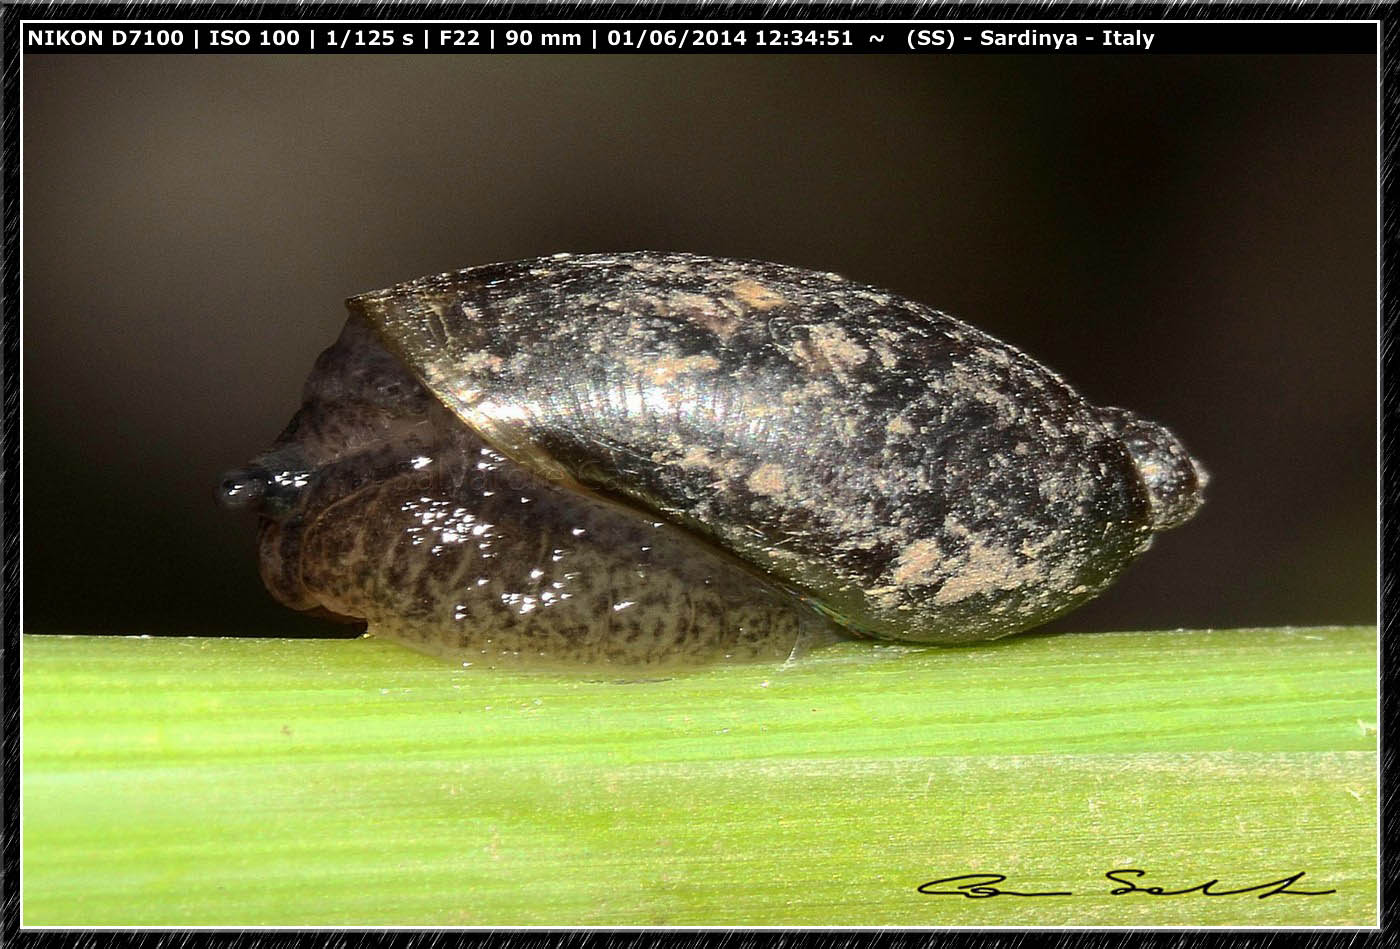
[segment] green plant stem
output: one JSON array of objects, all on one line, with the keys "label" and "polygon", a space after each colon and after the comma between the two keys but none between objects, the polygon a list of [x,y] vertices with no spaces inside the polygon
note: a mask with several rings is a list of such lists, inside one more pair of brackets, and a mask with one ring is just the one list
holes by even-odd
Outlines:
[{"label": "green plant stem", "polygon": [[[23,645],[22,908],[26,925],[910,925],[1127,924],[1374,925],[1376,917],[1376,652],[1374,627],[1023,636],[976,647],[933,650],[843,643],[786,666],[724,666],[651,678],[635,674],[532,674],[453,665],[374,640],[316,641],[25,636]],[[1305,871],[1294,888],[1337,891],[1327,896],[1110,895],[1115,867],[1147,870],[1139,885],[1179,889],[1219,878],[1218,890],[1246,887]],[[1004,873],[1006,889],[1072,891],[1073,896],[973,898],[919,894],[924,882],[967,873]]]}]

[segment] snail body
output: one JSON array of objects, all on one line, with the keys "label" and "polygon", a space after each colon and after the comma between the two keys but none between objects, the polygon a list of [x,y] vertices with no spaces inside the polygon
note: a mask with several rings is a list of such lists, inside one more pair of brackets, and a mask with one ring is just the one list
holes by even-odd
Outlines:
[{"label": "snail body", "polygon": [[630,664],[789,654],[795,646],[844,636],[922,643],[953,643],[995,638],[1042,624],[1103,591],[1160,531],[1184,522],[1200,506],[1205,474],[1170,432],[1125,410],[1096,408],[1024,353],[927,306],[832,275],[774,264],[675,254],[635,253],[544,257],[428,277],[351,298],[343,335],[315,364],[298,414],[269,451],[224,479],[223,497],[261,512],[261,569],[267,587],[286,605],[367,621],[372,632],[445,655],[522,655]]}]

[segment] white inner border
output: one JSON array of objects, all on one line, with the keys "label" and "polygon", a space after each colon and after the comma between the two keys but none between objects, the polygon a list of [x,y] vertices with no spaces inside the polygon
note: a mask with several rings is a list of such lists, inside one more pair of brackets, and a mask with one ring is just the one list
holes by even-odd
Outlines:
[{"label": "white inner border", "polygon": [[[990,24],[1021,27],[1048,26],[1065,26],[1075,24],[1109,24],[1151,28],[1155,24],[1170,24],[1174,26],[1211,26],[1223,23],[1242,23],[1254,26],[1264,26],[1276,23],[1308,24],[1318,26],[1329,24],[1372,24],[1375,30],[1376,84],[1376,141],[1375,164],[1376,220],[1376,275],[1375,290],[1376,312],[1376,376],[1377,394],[1376,417],[1376,497],[1377,523],[1375,538],[1376,564],[1376,614],[1377,696],[1375,714],[1379,742],[1381,722],[1380,640],[1382,595],[1381,547],[1382,463],[1381,443],[1382,429],[1381,400],[1383,396],[1381,365],[1382,321],[1381,274],[1382,270],[1381,251],[1383,218],[1382,213],[1381,175],[1382,145],[1381,139],[1383,94],[1382,81],[1382,45],[1381,22],[1377,20],[1172,20],[1168,19],[1156,20],[995,20],[975,19],[927,20],[854,20],[846,19],[782,20],[748,20],[725,18],[713,20],[715,24],[736,23],[758,27],[818,29],[837,28],[852,30],[873,25],[891,25],[910,30],[922,27],[937,28],[950,28],[952,24]],[[20,34],[17,45],[19,80],[19,167],[18,174],[19,188],[18,203],[19,225],[19,425],[19,470],[11,475],[18,478],[20,563],[19,568],[19,655],[21,713],[19,742],[20,754],[19,850],[20,854],[19,904],[21,929],[35,931],[51,930],[66,931],[143,931],[129,928],[106,927],[26,926],[23,921],[23,825],[23,723],[22,708],[23,686],[24,576],[23,559],[24,510],[23,501],[24,405],[24,247],[24,40],[28,24],[42,25],[46,29],[69,24],[97,24],[104,30],[113,29],[144,28],[150,24],[197,25],[214,25],[229,26],[235,23],[269,22],[282,29],[329,24],[361,24],[371,28],[385,28],[400,22],[449,26],[489,23],[503,25],[575,24],[583,20],[493,20],[489,19],[463,20],[412,19],[354,20],[319,19],[299,20],[251,20],[229,18],[192,20],[166,19],[109,21],[103,20],[59,20],[23,19],[19,21]],[[1020,931],[1026,928],[1072,930],[1193,930],[1230,931],[1235,929],[1364,932],[1379,927],[1384,889],[1381,885],[1381,834],[1379,753],[1378,749],[1376,798],[1377,802],[1377,921],[1375,927],[1335,926],[1250,926],[1246,927],[1144,926],[1049,926],[1015,927],[949,926],[909,927],[910,931],[972,930],[977,931]],[[503,931],[559,928],[555,926],[540,925],[515,927],[483,926],[460,927],[432,926],[425,927],[373,926],[316,927],[325,931],[351,930],[426,930]],[[640,29],[648,29],[669,25],[700,25],[707,21],[699,19],[681,20],[668,19],[664,20],[598,20],[590,22]],[[229,927],[209,926],[164,926],[144,928],[156,931],[225,930]],[[601,927],[597,926],[570,927],[588,930],[653,931],[656,927],[634,926]],[[249,926],[248,930],[279,931],[303,931],[303,927],[277,926]],[[853,930],[869,930],[869,926],[813,926],[803,928],[838,931]],[[240,55],[319,55],[313,51],[288,53],[266,50],[253,54],[245,52]],[[666,927],[679,930],[710,929],[728,931],[734,928],[729,926],[710,927]],[[396,51],[397,55],[443,55],[441,51],[428,52],[418,51]],[[760,930],[787,930],[795,927],[771,926],[751,927]],[[639,48],[628,52],[609,52],[608,55],[635,55],[643,50]],[[163,54],[151,49],[143,49],[135,55]],[[1007,47],[1001,54],[1017,55],[1015,47]],[[1126,55],[1152,55],[1128,48]],[[666,49],[646,49],[648,54],[667,53]],[[191,52],[172,51],[163,55],[193,55]],[[1079,52],[1058,51],[1058,55],[1085,55]],[[911,55],[908,51],[882,55]],[[781,54],[776,49],[759,55]],[[198,50],[198,29],[195,34],[195,49]],[[1206,54],[1214,57],[1239,54]],[[481,55],[468,52],[455,55]],[[746,48],[741,52],[756,55]],[[595,32],[593,50],[597,49]],[[1305,53],[1280,55],[1310,55]],[[311,49],[314,50],[314,31]],[[66,51],[61,55],[75,55]],[[898,929],[903,927],[883,927]]]}]

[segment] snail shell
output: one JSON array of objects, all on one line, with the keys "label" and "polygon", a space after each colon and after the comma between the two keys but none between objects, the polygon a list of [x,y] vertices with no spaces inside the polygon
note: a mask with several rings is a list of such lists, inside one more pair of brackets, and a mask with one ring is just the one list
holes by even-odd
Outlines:
[{"label": "snail shell", "polygon": [[1103,591],[1160,531],[1185,522],[1201,504],[1206,475],[1169,431],[1120,408],[1094,408],[1054,374],[1014,348],[927,306],[829,274],[774,264],[677,254],[556,255],[421,278],[347,300],[351,315],[339,340],[315,363],[301,409],[270,450],[225,478],[221,491],[228,504],[260,509],[262,577],[288,606],[368,621],[370,631],[445,655],[541,655],[553,659],[639,663],[790,654],[795,645],[848,636],[923,643],[955,643],[999,637],[1044,623]]}]

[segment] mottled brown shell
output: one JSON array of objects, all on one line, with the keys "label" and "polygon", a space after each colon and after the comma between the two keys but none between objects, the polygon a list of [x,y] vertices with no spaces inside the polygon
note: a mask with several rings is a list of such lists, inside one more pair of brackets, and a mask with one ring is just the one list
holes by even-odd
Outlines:
[{"label": "mottled brown shell", "polygon": [[611,499],[703,536],[858,635],[919,642],[955,642],[995,637],[1040,624],[1101,592],[1150,542],[1153,532],[1183,522],[1200,505],[1204,474],[1170,433],[1123,410],[1093,408],[1056,375],[1017,350],[928,306],[829,274],[774,264],[677,254],[556,255],[427,277],[350,299],[347,305],[447,408],[504,455],[554,484]]}]

